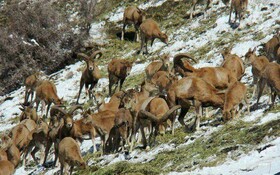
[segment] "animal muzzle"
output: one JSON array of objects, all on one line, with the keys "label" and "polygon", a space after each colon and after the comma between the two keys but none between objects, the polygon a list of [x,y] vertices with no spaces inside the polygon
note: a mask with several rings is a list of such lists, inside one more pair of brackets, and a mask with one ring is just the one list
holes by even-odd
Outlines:
[{"label": "animal muzzle", "polygon": [[66,126],[67,128],[71,128],[72,126],[71,122],[70,124],[67,124]]}]

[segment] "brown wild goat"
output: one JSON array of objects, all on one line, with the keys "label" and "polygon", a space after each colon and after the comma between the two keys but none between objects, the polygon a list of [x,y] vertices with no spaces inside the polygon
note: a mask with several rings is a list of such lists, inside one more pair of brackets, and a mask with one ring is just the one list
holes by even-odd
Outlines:
[{"label": "brown wild goat", "polygon": [[278,65],[280,62],[280,33],[279,33],[275,35],[266,43],[265,44],[265,48],[264,48],[267,55],[269,59],[269,61],[275,61],[273,60],[277,61]]},{"label": "brown wild goat", "polygon": [[176,105],[180,105],[181,107],[181,112],[178,119],[181,125],[185,126],[187,128],[183,120],[191,105],[192,104],[188,101],[191,100],[193,101],[193,106],[195,107],[196,115],[195,123],[190,128],[192,131],[194,128],[194,126],[196,126],[196,130],[199,129],[200,121],[200,119],[202,115],[202,107],[205,107],[210,106],[222,108],[224,103],[223,96],[224,98],[224,94],[219,94],[217,89],[202,79],[197,77],[185,77],[174,83],[172,85],[169,89],[167,93],[167,100],[169,104],[170,108]]},{"label": "brown wild goat", "polygon": [[66,168],[68,164],[69,167],[70,165],[70,175],[72,174],[73,168],[75,165],[84,169],[86,168],[86,164],[81,155],[81,152],[79,146],[75,140],[73,138],[69,137],[65,137],[59,144],[58,150],[59,156],[59,160],[61,165],[60,170],[60,174],[63,175],[64,168]]},{"label": "brown wild goat", "polygon": [[[177,115],[171,115],[174,111],[181,107],[179,106],[175,106],[171,109],[169,109],[169,107],[165,99],[156,97],[151,99],[152,100],[148,99],[148,103],[146,107],[146,100],[141,107],[140,116],[139,122],[141,123],[141,118],[145,118],[147,117],[150,121],[151,119],[152,126],[152,130],[150,134],[149,143],[150,145],[154,143],[155,141],[156,136],[161,132],[163,134],[165,133],[165,128],[167,119],[169,119],[171,122],[172,133],[174,136],[174,128],[175,116]],[[145,139],[145,136],[142,138]],[[161,131],[160,130],[161,127]]]},{"label": "brown wild goat", "polygon": [[48,139],[45,151],[44,165],[46,163],[47,155],[48,157],[49,150],[52,145],[53,142],[55,146],[55,158],[54,165],[56,164],[58,152],[57,148],[59,141],[61,141],[63,138],[73,136],[71,135],[73,132],[73,113],[78,109],[82,109],[82,106],[80,106],[76,105],[71,107],[68,112],[58,106],[54,106],[53,105],[52,110],[56,110],[60,112],[59,116],[62,119],[54,119],[59,117],[54,116],[51,117],[55,123],[51,123],[54,125],[54,129],[50,125],[49,128],[54,130],[53,131],[50,136],[50,131],[49,134]]},{"label": "brown wild goat", "polygon": [[[35,98],[36,106],[36,110],[37,112],[40,102],[43,101],[44,103],[44,105],[42,105],[42,109],[43,109],[45,104],[47,104],[47,109],[46,116],[47,118],[48,114],[51,104],[53,103],[56,105],[61,105],[63,100],[63,99],[58,97],[57,92],[57,90],[55,85],[53,82],[46,80],[45,79],[36,89],[36,100]],[[43,113],[43,110],[42,111]]]},{"label": "brown wild goat", "polygon": [[9,136],[4,134],[1,138],[2,143],[1,144],[1,148],[6,151],[8,160],[15,166],[13,167],[17,167],[20,161],[20,152],[18,148],[16,146],[13,140]]},{"label": "brown wild goat", "polygon": [[91,124],[95,129],[99,136],[101,137],[103,152],[105,151],[105,144],[109,136],[109,134],[114,125],[115,115],[116,117],[115,112],[110,111],[108,110],[92,114],[90,110],[86,110],[88,111],[84,112],[83,117],[84,117],[83,124]]},{"label": "brown wild goat", "polygon": [[115,121],[114,119],[114,124],[117,128],[120,134],[122,141],[122,148],[124,152],[125,147],[124,149],[125,144],[128,144],[132,133],[133,125],[133,118],[129,110],[125,109],[126,108],[121,108],[116,114]]},{"label": "brown wild goat", "polygon": [[121,91],[114,93],[111,98],[109,102],[108,103],[104,103],[104,101],[100,106],[98,110],[98,112],[109,110],[115,112],[117,112],[118,111],[121,104],[121,101],[125,94],[124,91]]},{"label": "brown wild goat", "polygon": [[206,8],[205,6],[205,11],[208,9],[210,4],[212,0],[192,0],[191,9],[190,15],[190,19],[191,19],[193,18],[193,14],[195,10],[195,6],[199,3],[206,1],[207,1]]},{"label": "brown wild goat", "polygon": [[145,12],[137,7],[130,6],[126,8],[123,15],[123,26],[121,40],[124,40],[125,28],[127,24],[133,24],[135,29],[135,34],[134,41],[139,41],[139,27],[144,20],[145,20],[146,16]]},{"label": "brown wild goat", "polygon": [[[241,105],[242,104],[247,106],[247,112],[250,113],[249,104],[249,102],[246,95],[247,89],[247,87],[242,83],[238,81],[237,81],[233,84],[226,90],[225,95],[225,99],[223,111],[223,117],[224,121],[226,121],[236,116],[238,117],[239,117],[240,113],[242,107],[240,107]],[[238,114],[236,115],[237,109],[239,105],[239,107]]]},{"label": "brown wild goat", "polygon": [[174,56],[174,71],[179,73],[182,76],[193,76],[201,78],[216,88],[220,89],[224,89],[228,87],[228,86],[236,81],[236,79],[233,75],[228,69],[221,67],[205,67],[199,68],[197,69],[190,65],[189,62],[183,62],[181,59],[184,57],[190,59],[195,60],[187,54],[179,54]]},{"label": "brown wild goat", "polygon": [[[102,52],[99,50],[94,52],[93,53],[91,56],[88,56],[82,53],[79,53],[78,56],[83,58],[82,59],[86,62],[86,67],[82,74],[80,81],[80,87],[77,99],[76,104],[78,104],[81,92],[84,85],[85,85],[86,93],[90,94],[89,95],[89,99],[92,99],[93,96],[92,91],[95,86],[98,82],[99,79],[101,78],[100,71],[95,61],[95,60],[99,54],[99,59],[102,55]],[[89,84],[90,85],[90,89],[89,86]],[[88,89],[89,88],[89,91]]]},{"label": "brown wild goat", "polygon": [[[43,149],[44,145],[46,145],[48,131],[48,127],[47,123],[42,120],[44,119],[39,119],[37,122],[37,127],[33,133],[32,135],[32,139],[29,143],[25,151],[24,161],[24,165],[25,165],[27,160],[26,159],[29,153],[30,151],[31,153],[31,155],[36,164],[40,164],[39,163],[36,158],[35,155],[38,151]],[[45,155],[41,154],[40,161],[41,165],[43,162],[43,160],[44,156]]]},{"label": "brown wild goat", "polygon": [[145,71],[147,79],[151,79],[156,72],[161,71],[170,71],[169,55],[168,57],[168,55],[164,55],[162,56],[161,56],[159,61],[154,61],[149,64],[145,69]]},{"label": "brown wild goat", "polygon": [[[115,84],[117,84],[115,89],[114,91],[115,93],[116,88],[120,87],[119,88],[120,91],[121,89],[123,84],[126,78],[129,74],[131,70],[132,66],[133,63],[127,60],[121,59],[113,59],[109,62],[108,66],[109,82],[109,94],[111,97],[112,93],[112,86]],[[119,86],[117,85],[120,84]]]},{"label": "brown wild goat", "polygon": [[23,112],[20,115],[20,121],[23,121],[25,119],[31,119],[35,121],[36,122],[38,121],[39,117],[37,114],[35,107],[34,109],[32,105],[26,106],[23,104],[21,104],[21,108],[18,108]]},{"label": "brown wild goat", "polygon": [[235,19],[234,24],[237,20],[237,15],[240,23],[241,19],[244,15],[247,9],[248,4],[248,0],[232,0],[231,3],[230,10],[229,21],[228,21],[231,25],[231,16],[233,9],[235,12]]},{"label": "brown wild goat", "polygon": [[[255,85],[255,86],[253,90],[253,94],[252,97],[254,97],[256,92],[257,87],[256,86],[256,85],[260,78],[260,74],[262,70],[264,70],[265,67],[269,62],[268,58],[265,56],[256,56],[255,52],[256,50],[256,48],[254,48],[253,52],[250,48],[248,51],[245,55],[245,57],[246,61],[250,63],[252,66],[253,82],[251,83]],[[258,92],[259,90],[259,89],[257,90]]]},{"label": "brown wild goat", "polygon": [[165,94],[164,91],[166,91],[166,93],[169,88],[173,83],[174,82],[178,80],[178,78],[174,75],[173,74],[166,71],[158,71],[158,72],[154,74],[151,80],[152,83],[156,85],[159,89],[160,95],[164,95]]},{"label": "brown wild goat", "polygon": [[245,70],[245,68],[243,62],[241,58],[235,54],[231,54],[230,51],[232,49],[226,48],[222,53],[223,58],[224,60],[221,66],[229,70],[233,75],[236,79],[240,81],[240,80],[244,74]]},{"label": "brown wild goat", "polygon": [[157,22],[156,23],[153,19],[149,18],[149,19],[144,20],[140,26],[141,45],[141,47],[140,53],[144,50],[144,46],[145,44],[145,49],[146,51],[144,53],[148,54],[148,48],[147,50],[148,40],[151,40],[151,46],[152,46],[155,39],[157,38],[159,39],[166,44],[168,43],[168,36],[159,29]]},{"label": "brown wild goat", "polygon": [[40,80],[39,75],[40,77],[40,72],[37,72],[31,75],[26,78],[24,83],[25,85],[26,90],[25,91],[25,99],[24,103],[25,105],[28,101],[30,94],[31,96],[30,104],[31,103],[32,103],[34,92],[36,87],[39,83]]},{"label": "brown wild goat", "polygon": [[270,87],[271,91],[271,95],[272,103],[270,107],[273,107],[275,102],[276,97],[277,95],[279,99],[280,97],[280,65],[276,63],[272,62],[269,62],[261,72],[260,77],[261,77],[258,83],[259,91],[258,90],[258,95],[256,105],[255,107],[257,108],[258,106],[259,100],[262,94],[264,88],[266,84]]}]

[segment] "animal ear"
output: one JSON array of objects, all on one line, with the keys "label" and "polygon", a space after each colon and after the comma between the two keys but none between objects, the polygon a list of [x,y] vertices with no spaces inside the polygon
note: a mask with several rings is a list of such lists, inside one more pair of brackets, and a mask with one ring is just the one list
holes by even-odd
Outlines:
[{"label": "animal ear", "polygon": [[87,114],[91,114],[91,110],[89,108],[86,112]]},{"label": "animal ear", "polygon": [[24,111],[24,108],[18,108],[22,111]]},{"label": "animal ear", "polygon": [[253,54],[256,50],[256,46],[253,51]]}]

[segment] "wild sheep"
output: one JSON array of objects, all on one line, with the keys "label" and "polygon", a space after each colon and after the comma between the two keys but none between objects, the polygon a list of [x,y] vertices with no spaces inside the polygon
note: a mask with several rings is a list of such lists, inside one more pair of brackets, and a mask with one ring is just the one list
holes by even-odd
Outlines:
[{"label": "wild sheep", "polygon": [[230,10],[229,21],[228,21],[231,25],[231,16],[233,9],[235,12],[235,19],[234,24],[237,20],[237,15],[240,23],[241,19],[244,15],[246,11],[248,4],[248,0],[232,0],[231,3]]},{"label": "wild sheep", "polygon": [[157,86],[158,88],[160,98],[161,97],[166,98],[165,96],[167,91],[174,82],[178,80],[178,77],[169,72],[165,71],[158,71],[158,72],[154,74],[151,80],[151,82]]},{"label": "wild sheep", "polygon": [[189,128],[192,130],[196,124],[196,129],[199,129],[200,121],[200,119],[202,115],[202,107],[205,107],[210,106],[222,108],[224,103],[224,99],[223,98],[224,94],[218,94],[218,90],[213,86],[202,79],[197,77],[185,77],[172,84],[167,93],[167,100],[169,104],[170,108],[176,105],[181,105],[181,111],[178,120],[179,121],[181,125],[185,126],[187,128],[183,120],[191,105],[190,101],[188,100],[193,100],[193,105],[195,108],[196,113],[196,117],[194,125]]},{"label": "wild sheep", "polygon": [[162,56],[161,56],[159,61],[154,61],[149,64],[145,69],[145,71],[147,79],[151,79],[156,72],[161,71],[170,71],[169,55],[168,57],[168,55],[164,55]]},{"label": "wild sheep", "polygon": [[35,107],[34,109],[32,105],[30,105],[26,106],[22,104],[21,103],[21,108],[19,108],[22,112],[20,116],[20,121],[23,121],[25,119],[31,119],[35,121],[36,123],[39,118],[39,115],[38,117]]},{"label": "wild sheep", "polygon": [[247,63],[248,61],[252,66],[253,81],[252,84],[255,85],[254,90],[253,88],[253,93],[252,97],[254,97],[257,89],[256,85],[260,78],[260,74],[262,70],[264,70],[265,67],[269,62],[268,58],[265,56],[256,56],[255,52],[256,50],[256,48],[254,48],[253,52],[250,48],[248,51],[245,55],[245,59]]},{"label": "wild sheep", "polygon": [[55,158],[53,166],[54,167],[57,161],[58,155],[58,145],[60,140],[59,139],[59,132],[63,125],[64,125],[64,121],[62,117],[51,117],[50,120],[49,126],[49,130],[46,138],[47,142],[45,150],[45,155],[43,163],[43,166],[47,165],[46,164],[47,159],[49,151],[53,143],[54,143],[54,148]]},{"label": "wild sheep", "polygon": [[1,147],[3,150],[6,150],[8,160],[15,166],[13,167],[17,167],[20,161],[20,152],[18,148],[16,146],[14,142],[11,137],[8,137],[10,136],[4,134],[1,138],[2,142]]},{"label": "wild sheep", "polygon": [[[48,129],[48,124],[41,119],[37,121],[37,127],[33,133],[32,135],[32,139],[28,145],[25,151],[25,155],[24,164],[26,164],[26,159],[30,151],[31,151],[31,155],[36,164],[40,164],[39,163],[36,158],[35,155],[38,151],[43,149],[44,145],[48,144],[47,143],[47,139]],[[40,161],[41,164],[43,164],[43,160],[44,156],[45,155],[41,154]]]},{"label": "wild sheep", "polygon": [[43,100],[44,104],[42,107],[42,110],[44,107],[46,103],[47,105],[46,117],[48,116],[48,112],[52,103],[53,103],[56,105],[61,105],[63,100],[63,99],[58,97],[57,92],[57,91],[56,87],[54,83],[48,80],[44,80],[36,89],[36,100],[35,98],[36,106],[36,111],[37,111],[41,100],[42,102]]},{"label": "wild sheep", "polygon": [[258,90],[258,95],[256,105],[255,107],[257,108],[258,106],[259,100],[262,94],[264,88],[266,84],[270,87],[271,91],[271,95],[272,103],[270,107],[273,107],[275,102],[276,97],[277,95],[279,99],[280,97],[280,65],[276,63],[272,62],[269,62],[261,72],[260,77],[261,77],[258,83],[259,91]]},{"label": "wild sheep", "polygon": [[221,63],[221,67],[223,67],[229,70],[233,75],[236,79],[240,81],[240,80],[244,74],[245,70],[244,64],[241,58],[235,54],[231,54],[230,51],[232,49],[226,48],[227,49],[223,50],[222,55],[224,60],[222,64]]},{"label": "wild sheep", "polygon": [[135,29],[135,34],[134,41],[139,41],[139,27],[144,20],[146,19],[146,15],[145,12],[137,7],[130,6],[126,8],[123,15],[123,26],[121,40],[124,40],[125,28],[127,24],[133,24]]},{"label": "wild sheep", "polygon": [[237,80],[228,69],[221,67],[201,67],[203,68],[194,69],[194,71],[192,72],[185,72],[185,76],[193,76],[201,78],[205,81],[213,86],[218,89],[224,89],[228,87],[229,87],[229,85],[234,83]]},{"label": "wild sheep", "polygon": [[120,108],[117,113],[114,121],[114,125],[118,130],[120,134],[122,141],[122,148],[124,152],[124,146],[129,143],[129,140],[131,136],[133,127],[133,118],[129,110],[128,110],[124,108]]},{"label": "wild sheep", "polygon": [[10,175],[14,174],[14,168],[15,168],[14,166],[10,161],[6,160],[0,160],[0,175]]},{"label": "wild sheep", "polygon": [[96,144],[95,145],[95,140],[96,134],[97,136],[96,129],[90,124],[84,124],[83,122],[83,118],[80,119],[73,122],[73,126],[70,132],[71,137],[75,139],[75,140],[79,140],[79,142],[82,142],[84,139],[83,135],[89,135],[90,139],[92,140],[93,146],[93,152],[97,151]]},{"label": "wild sheep", "polygon": [[[120,91],[121,89],[123,84],[126,78],[129,74],[131,70],[133,62],[127,61],[129,60],[117,59],[113,59],[109,62],[108,66],[109,82],[109,94],[111,97],[112,93],[112,87],[115,83],[116,85],[116,87],[114,91],[115,93],[115,91],[118,86]],[[120,84],[119,86],[117,85]]]},{"label": "wild sheep", "polygon": [[[195,6],[199,3],[206,1],[206,0],[192,0],[191,9],[190,15],[190,19],[194,18],[193,17],[193,13],[195,10]],[[205,11],[208,9],[210,4],[212,0],[207,0],[207,4],[206,3]]]},{"label": "wild sheep", "polygon": [[122,98],[123,98],[125,94],[124,95],[124,91],[121,91],[114,93],[109,102],[107,103],[102,103],[99,108],[98,111],[99,112],[109,110],[115,112],[117,112],[118,111],[121,104]]},{"label": "wild sheep", "polygon": [[228,87],[228,86],[236,81],[236,79],[233,75],[228,69],[221,67],[205,67],[199,68],[197,69],[190,65],[189,62],[182,62],[182,60],[181,59],[185,57],[186,58],[191,59],[195,61],[195,59],[194,59],[187,54],[183,53],[184,54],[178,54],[174,56],[174,71],[179,73],[182,76],[195,76],[201,78],[207,82],[215,87],[220,89],[224,89]]},{"label": "wild sheep", "polygon": [[189,55],[186,53],[179,53],[181,54],[176,54],[174,57],[173,61],[173,65],[174,73],[177,73],[183,77],[184,76],[186,71],[190,71],[190,72],[194,71],[194,69],[191,65],[188,60],[182,60],[182,58],[186,58],[190,59],[194,62],[197,63],[197,61]]},{"label": "wild sheep", "polygon": [[109,111],[110,110],[100,112],[93,114],[92,114],[90,110],[87,110],[83,115],[84,121],[83,119],[83,124],[91,124],[96,130],[96,131],[101,138],[102,143],[103,147],[103,153],[105,150],[105,144],[109,136],[109,134],[114,125],[115,115],[116,117],[115,112]]},{"label": "wild sheep", "polygon": [[32,135],[35,130],[29,131],[27,127],[26,126],[22,124],[18,124],[11,130],[10,135],[14,143],[19,150],[22,151],[27,147],[29,143],[32,139]]},{"label": "wild sheep", "polygon": [[25,85],[25,99],[24,103],[25,105],[28,101],[30,94],[31,96],[31,100],[30,102],[32,103],[34,92],[37,85],[39,84],[40,80],[40,72],[37,72],[31,75],[26,78],[24,83]]},{"label": "wild sheep", "polygon": [[[72,138],[70,137],[66,137],[60,141],[58,148],[58,152],[59,160],[61,165],[60,170],[60,174],[63,175],[63,171],[66,172],[63,170],[69,166],[70,166],[70,175],[71,175],[74,167],[75,166],[82,167],[80,168],[84,169],[86,168],[86,164],[81,155],[81,152],[79,146],[76,141]],[[66,171],[68,171],[67,169]]]},{"label": "wild sheep", "polygon": [[[82,74],[80,81],[80,87],[76,103],[77,105],[78,103],[83,86],[85,85],[86,93],[90,94],[89,95],[89,99],[93,99],[91,98],[93,97],[92,90],[98,82],[99,79],[101,78],[100,71],[95,61],[95,60],[99,54],[99,59],[102,55],[102,52],[100,50],[93,52],[94,53],[90,56],[88,56],[82,53],[79,53],[78,56],[82,58],[86,63],[86,67]],[[88,90],[89,85],[90,85],[90,89]]]},{"label": "wild sheep", "polygon": [[[240,114],[241,107],[240,106],[242,104],[247,106],[247,112],[250,113],[249,104],[249,102],[246,95],[247,89],[247,87],[242,83],[238,81],[237,81],[233,84],[226,90],[225,95],[225,99],[223,111],[223,117],[224,121],[226,121],[236,116],[238,117]],[[240,107],[237,116],[236,114],[237,108],[238,106]]]},{"label": "wild sheep", "polygon": [[156,23],[153,19],[149,18],[149,19],[144,20],[140,26],[141,45],[140,54],[143,50],[145,44],[145,49],[146,49],[145,53],[148,54],[148,48],[147,50],[148,40],[151,40],[151,46],[152,46],[154,41],[156,38],[160,39],[163,43],[167,44],[168,42],[168,36],[159,29],[157,22]]},{"label": "wild sheep", "polygon": [[[169,119],[171,121],[172,133],[174,136],[174,127],[175,115],[171,115],[175,110],[179,108],[179,106],[175,106],[171,109],[169,109],[169,107],[165,99],[156,97],[150,100],[148,99],[149,101],[146,107],[145,106],[141,106],[140,117],[138,122],[142,123],[141,120],[147,117],[150,121],[151,119],[152,127],[152,131],[150,134],[149,141],[149,145],[153,144],[155,141],[156,136],[161,132],[164,133],[165,131],[165,126],[164,126],[166,122]],[[160,127],[163,128],[160,132]],[[142,103],[145,104],[146,102]],[[142,138],[145,139],[145,137]]]},{"label": "wild sheep", "polygon": [[139,123],[139,113],[142,107],[148,105],[148,100],[150,99],[149,97],[153,96],[153,93],[158,91],[155,85],[147,81],[144,81],[141,85],[141,91],[139,92],[137,91],[127,92],[125,97],[123,99],[123,104],[125,104],[125,108],[129,109],[134,119],[133,126],[132,140],[131,142],[130,151],[132,151],[134,145],[136,133],[137,132],[139,128],[143,139],[143,146],[146,147],[147,145],[146,139],[144,139],[145,135],[144,130],[145,127],[149,127],[152,125],[151,124],[150,120],[146,120],[145,122]]},{"label": "wild sheep", "polygon": [[266,43],[265,42],[265,46],[264,48],[267,55],[269,59],[269,61],[274,61],[274,60],[278,62],[276,63],[280,63],[280,57],[278,56],[280,56],[279,52],[280,54],[280,33],[275,35]]}]

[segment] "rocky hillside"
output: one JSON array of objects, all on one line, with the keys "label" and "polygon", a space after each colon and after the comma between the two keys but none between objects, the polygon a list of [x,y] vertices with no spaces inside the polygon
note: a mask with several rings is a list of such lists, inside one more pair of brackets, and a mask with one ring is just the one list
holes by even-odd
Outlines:
[{"label": "rocky hillside", "polygon": [[[261,45],[269,40],[280,26],[280,0],[270,0],[268,4],[267,0],[249,0],[248,12],[238,27],[228,25],[229,9],[221,2],[215,0],[209,10],[203,16],[200,12],[204,7],[198,6],[194,19],[189,19],[190,2],[169,0],[152,0],[148,1],[140,0],[135,2],[114,1],[107,10],[96,17],[91,24],[88,37],[83,38],[82,42],[102,50],[103,56],[97,60],[103,76],[97,86],[97,92],[101,92],[103,88],[108,86],[107,69],[107,63],[113,58],[122,58],[134,61],[131,73],[123,85],[125,89],[134,87],[145,79],[144,69],[152,60],[156,60],[161,54],[169,54],[171,62],[175,54],[186,52],[198,60],[194,67],[219,66],[222,62],[221,50],[228,46],[232,47],[232,52],[243,58],[249,48],[258,48],[258,54],[263,54]],[[275,108],[268,110],[269,97],[266,93],[260,100],[261,104],[258,110],[253,111],[249,114],[242,112],[242,116],[224,124],[220,120],[222,111],[216,111],[212,118],[204,118],[201,124],[201,130],[193,133],[185,133],[183,128],[177,123],[174,137],[170,132],[162,136],[157,137],[157,144],[149,150],[136,149],[128,155],[122,152],[115,154],[100,156],[100,152],[92,153],[92,141],[84,141],[81,146],[82,153],[89,166],[84,170],[76,170],[75,174],[170,174],[174,175],[181,174],[273,174],[280,172],[280,168],[278,164],[280,160],[280,117],[279,98]],[[140,43],[132,42],[134,29],[131,25],[126,31],[125,41],[120,40],[122,25],[122,17],[124,8],[129,5],[136,5],[145,10],[148,15],[158,21],[160,28],[169,35],[169,46],[157,40],[152,47],[148,47],[150,55],[139,55]],[[68,104],[74,104],[79,88],[79,81],[84,63],[79,61],[69,65],[55,73],[51,74],[57,87],[58,95],[66,100]],[[0,133],[10,129],[18,123],[19,103],[23,102],[24,86],[0,97]],[[28,167],[19,166],[14,174],[53,174],[59,171],[59,166],[53,169],[35,165],[31,158]],[[72,9],[67,13],[73,22],[82,19],[82,15],[76,12],[75,3],[64,2],[60,7]],[[248,86],[248,98],[252,97],[252,78],[251,67],[247,64],[246,74],[241,80]],[[83,91],[81,102],[85,102],[84,108],[93,107],[92,103],[87,102]],[[186,121],[190,121],[194,117],[193,109],[187,114]],[[62,42],[59,36],[53,43]],[[83,30],[77,26],[77,35]],[[254,104],[256,100],[251,98],[250,105]],[[43,67],[48,67],[50,63],[46,62]],[[56,52],[62,59],[63,54]],[[4,83],[9,81],[1,79]],[[10,69],[15,71],[16,67]],[[14,55],[19,55],[19,51]]]}]

